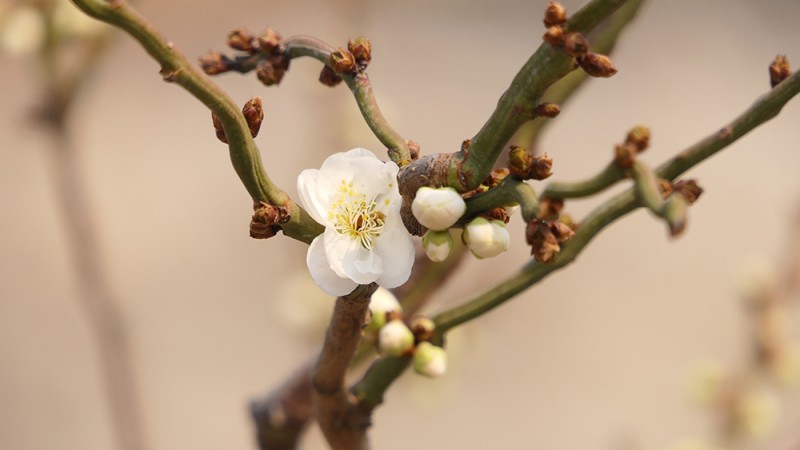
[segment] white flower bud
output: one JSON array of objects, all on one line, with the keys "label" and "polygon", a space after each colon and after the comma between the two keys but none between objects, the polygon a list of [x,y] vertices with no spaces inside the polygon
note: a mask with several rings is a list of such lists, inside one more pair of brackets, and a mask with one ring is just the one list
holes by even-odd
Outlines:
[{"label": "white flower bud", "polygon": [[484,218],[479,217],[472,220],[464,229],[464,240],[473,254],[480,259],[492,257],[496,256],[509,249],[510,237],[505,225],[502,221],[494,220],[490,221]]},{"label": "white flower bud", "polygon": [[373,293],[369,304],[369,308],[372,314],[368,329],[374,331],[381,329],[386,323],[386,317],[387,313],[393,311],[402,312],[402,307],[392,292],[386,288],[378,287],[378,289]]},{"label": "white flower bud", "polygon": [[402,320],[392,320],[380,329],[379,338],[379,349],[382,354],[394,356],[401,356],[410,350],[414,344],[414,336],[410,329],[404,324]]},{"label": "white flower bud", "polygon": [[413,367],[417,373],[433,378],[439,377],[446,372],[447,364],[447,355],[443,348],[435,346],[428,342],[421,342],[416,349],[413,360]]},{"label": "white flower bud", "polygon": [[434,262],[442,262],[448,257],[453,246],[453,241],[449,231],[440,231],[428,230],[423,237],[423,246],[426,254],[429,259]]},{"label": "white flower bud", "polygon": [[416,196],[412,204],[412,213],[422,225],[431,230],[439,231],[446,230],[456,223],[466,210],[466,205],[461,195],[451,188],[440,188],[436,189],[428,187],[422,187],[417,191]]}]

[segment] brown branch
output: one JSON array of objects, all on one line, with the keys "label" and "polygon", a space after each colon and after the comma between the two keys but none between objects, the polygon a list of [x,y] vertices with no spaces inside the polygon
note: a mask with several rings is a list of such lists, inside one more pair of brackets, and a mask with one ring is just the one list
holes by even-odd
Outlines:
[{"label": "brown branch", "polygon": [[366,433],[370,420],[358,411],[345,389],[345,376],[359,345],[368,314],[368,308],[371,295],[377,288],[377,284],[361,285],[350,294],[337,298],[332,318],[326,334],[326,338],[312,375],[312,382],[316,415],[320,427],[326,439],[333,450],[348,450],[369,449]]}]

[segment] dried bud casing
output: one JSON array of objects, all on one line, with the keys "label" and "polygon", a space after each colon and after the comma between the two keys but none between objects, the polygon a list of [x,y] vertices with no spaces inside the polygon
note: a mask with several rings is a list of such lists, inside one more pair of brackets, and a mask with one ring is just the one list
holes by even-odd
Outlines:
[{"label": "dried bud casing", "polygon": [[266,53],[274,53],[281,50],[283,42],[281,35],[270,28],[266,28],[268,29],[258,38],[259,49]]},{"label": "dried bud casing", "polygon": [[546,263],[553,261],[560,251],[560,247],[558,239],[552,231],[548,222],[536,219],[527,223],[526,232],[526,240],[531,247],[531,254],[537,262]]},{"label": "dried bud casing", "polygon": [[200,57],[199,62],[201,68],[207,75],[215,75],[226,72],[232,69],[233,65],[233,61],[226,56],[214,51]]},{"label": "dried bud casing", "polygon": [[558,47],[563,46],[565,37],[564,29],[560,26],[552,26],[547,29],[546,33],[542,37],[545,42],[553,46]]},{"label": "dried bud casing", "polygon": [[332,69],[338,74],[354,74],[357,69],[355,58],[351,52],[342,48],[340,48],[331,54],[329,64]]},{"label": "dried bud casing", "polygon": [[553,172],[552,173],[553,162],[551,158],[546,153],[543,155],[534,157],[534,158],[530,173],[530,178],[536,180],[543,180],[551,176]]},{"label": "dried bud casing", "polygon": [[559,25],[563,25],[567,20],[567,14],[566,10],[562,4],[555,2],[550,2],[545,11],[544,19],[543,21],[545,26],[549,28],[553,26]]},{"label": "dried bud casing", "polygon": [[575,57],[586,55],[589,49],[589,42],[585,36],[580,33],[574,32],[566,35],[564,42],[564,49],[570,56]]},{"label": "dried bud casing", "polygon": [[508,160],[508,164],[510,173],[523,179],[527,179],[530,171],[533,165],[534,158],[533,154],[523,147],[515,146],[511,146],[509,151]]},{"label": "dried bud casing", "polygon": [[771,86],[773,88],[791,75],[791,68],[786,55],[777,55],[769,68]]},{"label": "dried bud casing", "polygon": [[322,70],[319,77],[319,81],[326,86],[333,87],[337,85],[342,82],[342,78],[337,75],[330,67],[326,65]]},{"label": "dried bud casing", "polygon": [[245,103],[242,112],[245,118],[251,133],[252,137],[256,137],[258,135],[264,116],[262,101],[261,97],[253,97]]},{"label": "dried bud casing", "polygon": [[421,316],[414,316],[411,320],[409,325],[417,341],[429,341],[433,337],[435,330],[435,325],[434,321],[427,317]]},{"label": "dried bud casing", "polygon": [[569,240],[575,235],[575,231],[566,223],[557,220],[550,223],[550,230],[556,238],[559,243],[561,243]]},{"label": "dried bud casing", "polygon": [[227,45],[233,49],[253,53],[258,50],[259,45],[257,41],[250,32],[244,29],[235,29],[228,34],[227,41]]},{"label": "dried bud casing", "polygon": [[689,204],[692,204],[696,202],[704,191],[703,188],[698,185],[696,180],[692,179],[687,180],[681,180],[672,184],[672,190],[675,192],[680,193]]},{"label": "dried bud casing", "polygon": [[277,234],[280,229],[277,223],[282,223],[288,220],[288,215],[285,210],[263,202],[259,202],[256,206],[250,225],[250,237],[257,239],[264,239],[269,238]]},{"label": "dried bud casing", "polygon": [[615,145],[614,162],[615,164],[622,169],[630,169],[633,165],[636,159],[636,156],[638,152],[638,148],[634,144],[625,143],[627,144]]},{"label": "dried bud casing", "polygon": [[564,198],[553,198],[544,196],[540,198],[539,205],[539,210],[538,217],[543,220],[554,220],[558,219],[564,206]]},{"label": "dried bud casing", "polygon": [[272,58],[260,62],[257,67],[256,72],[257,77],[264,85],[269,86],[279,84],[288,68],[288,58],[282,57],[278,57]]},{"label": "dried bud casing", "polygon": [[367,66],[371,60],[371,51],[372,49],[370,39],[360,36],[354,40],[350,40],[348,43],[348,50],[354,57],[357,64],[363,68]]},{"label": "dried bud casing", "polygon": [[227,144],[228,143],[223,126],[217,115],[212,112],[211,117],[212,115],[212,122],[215,130],[216,136],[220,141]]},{"label": "dried bud casing", "polygon": [[593,53],[588,53],[580,57],[576,58],[576,60],[582,69],[589,75],[593,77],[601,77],[605,78],[610,77],[617,73],[617,70],[612,61],[606,56]]},{"label": "dried bud casing", "polygon": [[638,152],[642,152],[648,148],[651,136],[651,132],[646,126],[638,125],[629,131],[626,137],[625,143],[634,145],[636,147]]},{"label": "dried bud casing", "polygon": [[542,117],[553,118],[557,117],[560,113],[560,108],[558,104],[552,103],[543,103],[536,106],[533,110],[533,115],[536,117]]}]

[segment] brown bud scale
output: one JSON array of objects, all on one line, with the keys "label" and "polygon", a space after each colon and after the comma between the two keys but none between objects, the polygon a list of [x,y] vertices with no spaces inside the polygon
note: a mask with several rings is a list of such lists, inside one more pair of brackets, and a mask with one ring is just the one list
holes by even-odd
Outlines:
[{"label": "brown bud scale", "polygon": [[549,28],[550,27],[558,25],[563,25],[567,20],[567,14],[566,10],[562,4],[555,2],[550,2],[546,8],[544,17],[543,21],[545,26]]},{"label": "brown bud scale", "polygon": [[589,42],[585,36],[580,33],[575,32],[567,34],[564,40],[564,49],[570,56],[575,57],[586,55],[589,49]]},{"label": "brown bud scale", "polygon": [[337,85],[342,82],[342,78],[337,75],[332,68],[326,65],[323,68],[320,73],[319,80],[322,84],[329,87],[333,87]]},{"label": "brown bud scale", "polygon": [[606,56],[593,53],[588,53],[575,59],[576,61],[583,70],[589,75],[593,77],[601,77],[605,78],[610,77],[617,73],[617,70],[612,61]]},{"label": "brown bud scale", "polygon": [[256,137],[260,130],[264,117],[262,101],[261,97],[254,97],[247,101],[242,109],[242,112],[245,118],[251,133],[252,137]]},{"label": "brown bud scale", "polygon": [[791,75],[791,68],[786,55],[777,55],[773,62],[769,67],[770,79],[771,85],[773,88],[779,84]]}]

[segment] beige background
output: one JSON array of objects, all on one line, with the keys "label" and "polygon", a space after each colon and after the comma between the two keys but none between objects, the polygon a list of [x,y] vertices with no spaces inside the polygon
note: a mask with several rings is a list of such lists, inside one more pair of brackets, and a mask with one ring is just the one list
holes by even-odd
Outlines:
[{"label": "beige background", "polygon": [[[452,370],[436,382],[408,374],[389,392],[387,404],[375,414],[375,448],[532,449],[613,449],[630,440],[650,449],[664,448],[679,438],[711,434],[709,417],[686,400],[686,377],[696,362],[712,357],[734,367],[747,359],[747,325],[736,292],[741,267],[754,258],[779,263],[790,231],[788,221],[800,205],[800,100],[793,101],[779,117],[690,173],[708,190],[692,211],[686,236],[670,242],[662,225],[641,210],[605,231],[572,266],[452,338]],[[277,383],[314,352],[323,331],[288,319],[294,310],[286,297],[304,289],[304,246],[283,238],[258,243],[247,237],[250,202],[230,167],[225,147],[214,140],[207,110],[184,92],[161,81],[155,64],[129,38],[120,36],[77,110],[72,122],[101,232],[103,254],[132,335],[148,435],[153,449],[254,449],[245,402]],[[268,24],[284,34],[312,34],[339,45],[360,34],[371,37],[375,49],[370,75],[387,116],[401,133],[420,142],[423,152],[452,151],[477,131],[521,64],[540,42],[543,0],[326,2],[177,0],[168,2],[141,1],[140,10],[190,56],[221,48],[227,31],[241,25],[258,31]],[[24,122],[24,114],[38,94],[31,62],[0,54],[0,228],[0,448],[12,450],[66,449],[96,450],[113,448],[99,377],[96,349],[77,301],[75,284],[51,182],[47,140]],[[572,180],[592,175],[609,160],[612,147],[633,124],[645,123],[653,128],[653,148],[643,157],[654,165],[723,125],[768,90],[767,65],[779,51],[800,65],[800,2],[793,0],[650,1],[613,58],[621,72],[613,79],[593,81],[562,113],[542,143],[555,160],[555,180]],[[317,167],[327,154],[357,146],[380,148],[357,119],[356,105],[343,86],[332,90],[317,84],[318,63],[298,59],[280,88],[264,88],[253,77],[225,76],[218,80],[241,103],[253,94],[265,97],[266,121],[258,141],[271,177],[293,195],[296,175],[305,167]],[[528,259],[518,218],[513,223],[514,249],[489,262],[470,259],[461,275],[443,289],[434,312],[492,284]],[[764,449],[800,435],[800,391],[787,391],[778,434]],[[578,217],[597,203],[583,200],[568,206]],[[305,448],[322,448],[315,431]]]}]

